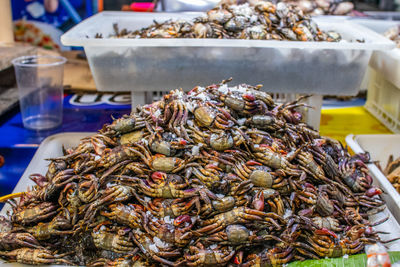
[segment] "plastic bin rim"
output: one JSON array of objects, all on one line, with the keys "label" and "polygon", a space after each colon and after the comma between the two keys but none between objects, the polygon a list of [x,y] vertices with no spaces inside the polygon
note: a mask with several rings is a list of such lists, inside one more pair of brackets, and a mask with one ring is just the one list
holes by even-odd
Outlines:
[{"label": "plastic bin rim", "polygon": [[[333,19],[322,17],[314,18],[317,23],[334,24],[338,24],[345,23],[347,28],[348,27],[359,31],[375,41],[362,43],[356,42],[313,42],[291,41],[261,40],[248,40],[216,39],[207,38],[199,39],[167,39],[163,38],[141,39],[101,38],[87,38],[77,37],[78,33],[83,32],[85,28],[103,17],[109,16],[121,17],[148,16],[154,16],[155,13],[150,13],[142,12],[139,14],[131,14],[131,12],[108,11],[104,11],[93,16],[85,20],[68,31],[61,36],[61,44],[68,46],[79,46],[88,47],[92,46],[105,47],[125,46],[130,47],[222,47],[261,48],[284,48],[313,49],[318,50],[323,49],[346,50],[389,50],[395,48],[395,43],[366,27],[357,24],[345,19]],[[176,15],[202,14],[198,12],[178,13],[161,13],[156,14],[165,16],[167,15],[172,18]]]}]

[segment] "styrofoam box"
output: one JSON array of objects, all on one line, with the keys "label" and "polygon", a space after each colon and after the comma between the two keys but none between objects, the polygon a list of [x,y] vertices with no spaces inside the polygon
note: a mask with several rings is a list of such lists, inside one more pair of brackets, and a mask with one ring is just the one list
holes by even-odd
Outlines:
[{"label": "styrofoam box", "polygon": [[[62,148],[63,144],[67,148],[75,147],[79,142],[80,139],[91,135],[93,133],[61,133],[48,137],[42,142],[24,173],[13,191],[13,193],[25,191],[28,186],[32,186],[33,182],[29,179],[29,175],[33,173],[40,173],[44,175],[47,170],[48,163],[50,163],[44,159],[62,156]],[[391,234],[381,235],[382,240],[387,240],[398,237],[400,236],[400,226],[391,212],[391,210],[385,209],[384,211],[369,217],[370,222],[376,222],[386,217],[390,218],[385,222],[373,228],[377,231],[387,231]],[[386,244],[391,251],[400,251],[400,241],[397,241]],[[4,263],[0,261],[0,266],[29,266],[27,265],[12,263]],[[9,205],[5,205],[0,214],[4,215],[5,213],[11,209]],[[387,196],[385,201],[388,201],[388,205],[393,201],[389,198],[392,196]],[[50,265],[53,266],[61,266],[59,265]]]},{"label": "styrofoam box", "polygon": [[[372,51],[393,49],[394,43],[369,29],[346,20],[319,17],[315,20],[322,30],[333,30],[339,32],[345,41],[336,43],[324,42],[311,42],[260,40],[196,39],[130,39],[108,38],[113,32],[113,24],[117,23],[120,29],[136,30],[149,25],[155,21],[162,22],[168,19],[190,19],[202,13],[144,13],[122,12],[102,12],[80,23],[62,36],[61,40],[64,45],[79,46],[84,47],[97,88],[103,91],[163,91],[178,88],[189,90],[197,85],[205,86],[233,76],[235,83],[264,84],[264,90],[269,92],[326,94],[335,95],[355,95],[358,91]],[[101,33],[104,39],[95,38],[96,33]],[[355,42],[362,39],[366,42]]]},{"label": "styrofoam box", "polygon": [[[371,161],[379,161],[380,166],[384,168],[387,164],[389,156],[392,155],[396,158],[400,157],[400,135],[351,135],[346,136],[346,142],[351,149],[356,153],[370,152]],[[397,220],[400,221],[400,196],[393,186],[375,164],[372,163],[367,165],[374,180],[374,183],[378,184],[384,192],[383,197],[386,202],[388,207]]]}]

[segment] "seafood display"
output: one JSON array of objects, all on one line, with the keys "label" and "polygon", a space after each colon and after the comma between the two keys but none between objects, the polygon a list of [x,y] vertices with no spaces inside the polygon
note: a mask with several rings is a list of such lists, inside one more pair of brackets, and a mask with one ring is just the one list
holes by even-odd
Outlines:
[{"label": "seafood display", "polygon": [[296,6],[306,14],[313,16],[324,15],[347,15],[351,13],[354,9],[354,4],[349,1],[325,0],[300,0],[290,1],[285,1],[285,2]]},{"label": "seafood display", "polygon": [[397,47],[400,48],[400,26],[395,26],[397,27],[393,27],[387,30],[383,35],[391,40],[395,42]]},{"label": "seafood display", "polygon": [[387,165],[383,172],[398,192],[400,193],[400,158],[397,158],[395,161],[392,154],[389,158],[389,160]]},{"label": "seafood display", "polygon": [[[285,0],[276,2],[284,2],[297,7],[305,13],[313,16],[322,15],[347,15],[351,13],[354,9],[354,5],[351,1],[335,0]],[[255,5],[258,2],[264,0],[222,0],[221,3],[228,4],[242,4],[247,2],[251,5]]]},{"label": "seafood display", "polygon": [[[268,1],[258,1],[253,7],[247,3],[240,5],[233,5],[223,4],[215,8],[208,11],[206,15],[195,18],[191,21],[183,20],[170,20],[162,23],[156,22],[148,27],[135,31],[130,31],[126,29],[119,30],[117,25],[114,25],[115,31],[114,38],[204,38],[237,39],[274,40],[307,41],[321,41],[336,42],[341,40],[341,36],[337,33],[333,31],[323,32],[310,17],[294,6],[281,2],[276,5]],[[103,36],[97,34],[98,39]]]},{"label": "seafood display", "polygon": [[309,108],[302,101],[307,95],[288,103],[278,104],[259,86],[246,85],[228,86],[229,79],[206,87],[195,87],[187,93],[177,89],[172,91],[160,100],[137,108],[129,115],[116,119],[93,135],[82,139],[77,147],[64,149],[64,156],[49,159],[48,173],[30,175],[36,185],[24,192],[18,201],[10,197],[8,203],[12,205],[12,213],[0,219],[0,257],[7,261],[31,264],[57,264],[103,266],[278,266],[297,260],[337,257],[361,252],[365,245],[383,241],[373,227],[385,221],[369,222],[369,216],[384,210],[386,206],[380,195],[382,191],[374,186],[365,164],[370,159],[368,154],[350,155],[338,141],[322,136],[303,122],[299,108]]}]

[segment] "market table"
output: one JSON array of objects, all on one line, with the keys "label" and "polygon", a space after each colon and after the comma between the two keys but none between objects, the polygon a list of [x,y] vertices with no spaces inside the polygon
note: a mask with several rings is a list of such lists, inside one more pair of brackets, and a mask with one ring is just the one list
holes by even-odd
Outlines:
[{"label": "market table", "polygon": [[[64,103],[64,114],[62,127],[49,131],[36,132],[25,129],[23,127],[20,113],[16,112],[10,116],[3,118],[3,123],[0,127],[0,154],[4,156],[5,160],[4,166],[0,168],[0,196],[11,193],[16,184],[31,160],[40,143],[47,137],[54,134],[64,132],[87,132],[99,130],[104,124],[112,121],[112,116],[117,118],[130,112],[130,97],[128,93],[116,93],[112,94],[102,93],[93,93],[89,94],[70,94],[65,96]],[[344,144],[344,138],[348,133],[361,134],[391,133],[391,132],[363,108],[364,100],[356,100],[358,99],[347,102],[332,102],[328,101],[324,102],[324,107],[322,111],[321,126],[320,130],[323,135],[330,136],[339,140]]]}]

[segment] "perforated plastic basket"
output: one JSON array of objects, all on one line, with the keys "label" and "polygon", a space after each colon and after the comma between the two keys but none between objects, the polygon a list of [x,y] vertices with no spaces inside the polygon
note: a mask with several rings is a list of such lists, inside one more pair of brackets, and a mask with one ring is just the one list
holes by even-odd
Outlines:
[{"label": "perforated plastic basket", "polygon": [[396,133],[400,133],[400,87],[396,86],[390,81],[387,78],[384,74],[372,68],[370,70],[370,75],[368,84],[368,88],[367,101],[364,107],[387,127],[391,130]]}]

